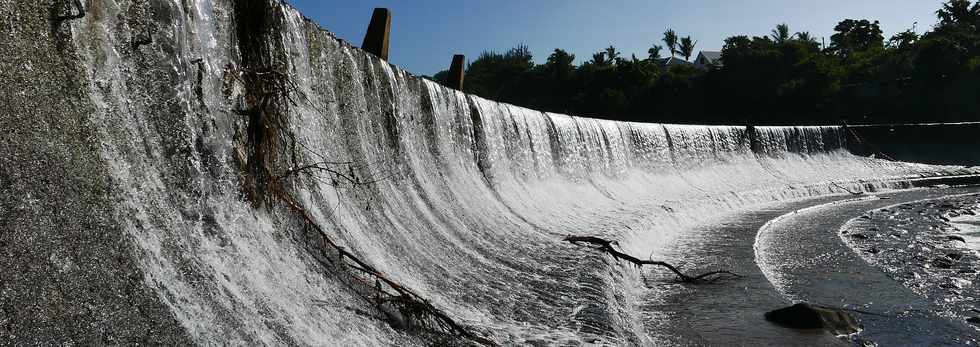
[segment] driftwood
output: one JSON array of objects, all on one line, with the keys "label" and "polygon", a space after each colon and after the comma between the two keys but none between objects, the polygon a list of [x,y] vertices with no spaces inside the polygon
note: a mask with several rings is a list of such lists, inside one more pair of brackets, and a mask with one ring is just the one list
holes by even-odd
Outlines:
[{"label": "driftwood", "polygon": [[573,244],[578,245],[582,243],[590,244],[596,246],[591,248],[607,253],[617,260],[624,260],[638,267],[646,265],[658,266],[666,268],[675,274],[681,283],[689,283],[696,284],[713,283],[727,277],[742,277],[739,275],[729,271],[722,270],[709,272],[693,276],[688,275],[682,272],[676,267],[666,262],[650,260],[642,260],[616,250],[613,246],[616,242],[590,236],[568,236],[563,240]]}]

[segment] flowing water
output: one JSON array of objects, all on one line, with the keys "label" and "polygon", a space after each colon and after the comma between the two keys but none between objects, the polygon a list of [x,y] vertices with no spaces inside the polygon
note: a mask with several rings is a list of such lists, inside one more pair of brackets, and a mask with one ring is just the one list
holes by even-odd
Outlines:
[{"label": "flowing water", "polygon": [[[120,0],[92,0],[86,17],[70,23],[68,44],[87,98],[76,101],[92,129],[86,133],[110,183],[114,223],[122,229],[145,285],[155,293],[194,342],[204,343],[323,344],[423,344],[427,339],[395,328],[378,318],[370,301],[357,294],[356,275],[315,262],[321,251],[293,211],[276,202],[250,200],[248,190],[256,164],[274,173],[271,185],[291,196],[332,241],[481,335],[506,344],[650,344],[670,341],[675,333],[650,320],[668,319],[670,309],[649,304],[651,293],[643,284],[643,274],[591,251],[562,242],[565,235],[591,235],[617,240],[627,254],[658,257],[676,252],[677,240],[702,231],[703,227],[769,203],[852,192],[908,188],[912,178],[972,173],[976,170],[893,162],[854,156],[846,151],[847,134],[839,127],[736,127],[624,123],[540,112],[460,93],[413,75],[335,38],[288,6],[272,2],[269,47],[289,99],[277,112],[276,137],[283,145],[256,162],[252,120],[242,114],[254,92],[236,34],[235,6],[228,0],[160,1],[152,5]],[[144,47],[132,43],[149,26],[154,42]],[[28,34],[10,32],[23,42],[29,42]]]},{"label": "flowing water", "polygon": [[768,280],[782,297],[794,302],[804,301],[832,307],[850,309],[865,330],[848,338],[856,343],[889,345],[976,345],[980,338],[977,328],[966,322],[964,317],[976,302],[971,284],[952,292],[944,283],[975,279],[978,262],[968,257],[958,258],[962,263],[939,269],[914,260],[927,255],[926,263],[935,259],[934,252],[943,258],[948,252],[942,252],[944,241],[925,242],[938,218],[916,213],[898,213],[899,218],[888,211],[903,211],[902,207],[962,194],[975,197],[978,187],[915,190],[835,201],[793,211],[770,221],[760,229],[755,246],[756,260]]}]

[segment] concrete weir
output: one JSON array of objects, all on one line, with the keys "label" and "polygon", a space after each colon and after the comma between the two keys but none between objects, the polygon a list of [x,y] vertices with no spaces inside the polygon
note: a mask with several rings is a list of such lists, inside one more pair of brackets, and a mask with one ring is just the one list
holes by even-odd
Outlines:
[{"label": "concrete weir", "polygon": [[376,10],[361,50],[335,37],[280,0],[86,0],[0,0],[0,165],[0,345],[433,345],[463,341],[508,344],[650,344],[671,331],[654,331],[636,304],[641,273],[560,241],[566,234],[591,235],[621,242],[624,253],[658,256],[682,235],[697,232],[697,223],[765,204],[811,197],[909,188],[919,179],[977,175],[980,170],[960,165],[928,165],[853,155],[845,127],[748,127],[625,123],[541,112],[488,100],[418,77],[387,62],[391,12]]}]

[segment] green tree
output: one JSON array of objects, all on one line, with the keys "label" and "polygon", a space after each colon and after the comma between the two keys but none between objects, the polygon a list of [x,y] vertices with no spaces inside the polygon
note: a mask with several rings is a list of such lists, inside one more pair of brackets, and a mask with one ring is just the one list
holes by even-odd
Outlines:
[{"label": "green tree", "polygon": [[901,50],[908,50],[912,48],[919,39],[919,35],[909,28],[908,30],[898,33],[897,33],[890,38],[888,42],[887,47]]},{"label": "green tree", "polygon": [[951,0],[943,4],[943,6],[936,13],[940,20],[938,27],[945,27],[966,26],[965,30],[971,28],[976,32],[980,23],[980,2],[972,4],[969,0]]},{"label": "green tree", "polygon": [[661,52],[663,48],[662,46],[656,45],[652,45],[652,46],[648,51],[648,59],[651,60],[656,60],[661,58]]},{"label": "green tree", "polygon": [[884,41],[883,33],[880,27],[880,23],[877,21],[872,22],[865,19],[860,20],[846,19],[838,24],[834,29],[836,33],[831,36],[831,43],[829,50],[835,54],[842,57],[847,58],[858,52],[866,51],[883,47]]},{"label": "green tree", "polygon": [[592,55],[592,60],[589,62],[593,65],[598,66],[606,66],[610,65],[610,61],[606,59],[606,52],[597,52]]},{"label": "green tree", "polygon": [[796,38],[796,40],[806,43],[816,43],[816,39],[809,33],[811,32],[798,32],[794,35]]},{"label": "green tree", "polygon": [[520,99],[526,91],[528,85],[523,83],[534,66],[533,58],[527,45],[519,45],[503,54],[490,51],[483,52],[479,57],[468,65],[466,73],[466,82],[463,87],[465,91],[483,96],[491,99],[508,102],[514,102]]},{"label": "green tree", "polygon": [[772,32],[772,38],[777,44],[781,44],[789,40],[791,37],[789,25],[785,23],[780,23],[776,27]]},{"label": "green tree", "polygon": [[620,54],[614,46],[610,46],[605,49],[605,51],[606,55],[609,62],[612,63],[616,63],[620,58]]},{"label": "green tree", "polygon": [[692,40],[691,36],[686,36],[680,40],[679,50],[681,55],[687,60],[689,61],[691,56],[692,56],[696,46],[697,42]]},{"label": "green tree", "polygon": [[571,78],[575,71],[575,67],[573,63],[575,59],[575,55],[561,49],[555,49],[549,57],[544,65],[545,69],[554,79],[567,80]]},{"label": "green tree", "polygon": [[676,33],[673,29],[669,29],[664,32],[663,41],[671,54],[671,57],[674,57],[676,55],[678,47],[678,37]]}]

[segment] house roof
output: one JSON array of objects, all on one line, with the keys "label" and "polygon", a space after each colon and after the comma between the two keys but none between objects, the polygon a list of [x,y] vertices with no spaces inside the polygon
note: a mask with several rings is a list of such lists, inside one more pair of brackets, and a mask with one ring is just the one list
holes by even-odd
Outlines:
[{"label": "house roof", "polygon": [[703,56],[707,60],[708,64],[720,64],[721,55],[721,51],[701,51],[698,55],[697,59],[694,61],[700,61]]},{"label": "house roof", "polygon": [[714,62],[715,61],[719,60],[721,57],[721,52],[719,51],[701,51],[698,56],[703,56],[710,61]]},{"label": "house roof", "polygon": [[667,66],[686,65],[691,65],[692,63],[682,59],[675,57],[668,57],[666,58],[661,58],[658,60],[658,64],[663,67]]}]

